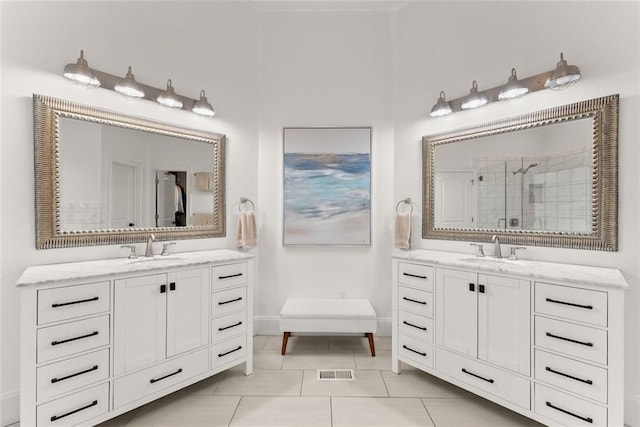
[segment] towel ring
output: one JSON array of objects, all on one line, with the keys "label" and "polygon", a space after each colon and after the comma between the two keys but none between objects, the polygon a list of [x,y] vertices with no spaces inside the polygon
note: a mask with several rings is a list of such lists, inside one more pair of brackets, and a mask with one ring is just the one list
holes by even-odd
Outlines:
[{"label": "towel ring", "polygon": [[253,201],[250,199],[246,197],[242,197],[240,198],[239,207],[239,212],[242,212],[242,205],[248,203],[251,205],[251,210],[253,211],[255,210],[255,206]]},{"label": "towel ring", "polygon": [[399,210],[400,205],[404,203],[404,204],[408,204],[410,208],[409,213],[413,213],[413,205],[410,197],[405,199],[401,200],[397,203],[396,208],[396,213],[400,213]]}]

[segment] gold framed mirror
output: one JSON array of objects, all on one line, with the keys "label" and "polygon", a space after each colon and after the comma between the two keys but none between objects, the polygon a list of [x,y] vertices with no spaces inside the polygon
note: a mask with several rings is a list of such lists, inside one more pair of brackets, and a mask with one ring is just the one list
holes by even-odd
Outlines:
[{"label": "gold framed mirror", "polygon": [[41,95],[33,94],[36,233],[36,249],[144,242],[152,234],[159,240],[224,237],[226,233],[225,222],[225,135],[190,129]]},{"label": "gold framed mirror", "polygon": [[618,143],[618,94],[556,107],[447,133],[423,137],[423,238],[487,242],[497,234],[502,243],[609,251],[617,251]]}]

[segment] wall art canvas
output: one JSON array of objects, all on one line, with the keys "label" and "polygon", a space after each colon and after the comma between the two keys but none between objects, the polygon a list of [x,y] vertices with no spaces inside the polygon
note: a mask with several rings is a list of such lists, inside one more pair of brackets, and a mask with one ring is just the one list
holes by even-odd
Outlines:
[{"label": "wall art canvas", "polygon": [[285,128],[283,133],[284,147],[284,221],[283,244],[288,245],[371,245],[371,127],[351,127],[349,128]]}]

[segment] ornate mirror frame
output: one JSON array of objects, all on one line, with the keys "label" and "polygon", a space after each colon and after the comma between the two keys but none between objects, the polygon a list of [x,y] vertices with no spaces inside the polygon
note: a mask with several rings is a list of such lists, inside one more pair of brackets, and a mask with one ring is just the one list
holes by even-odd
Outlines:
[{"label": "ornate mirror frame", "polygon": [[[491,241],[492,235],[498,235],[502,243],[608,251],[617,251],[618,237],[617,221],[618,213],[618,111],[619,94],[608,96],[561,106],[444,134],[424,136],[422,140],[423,144],[423,216],[422,238],[427,239],[458,240],[486,242]],[[592,204],[591,233],[577,233],[549,231],[454,228],[435,227],[434,206],[434,150],[437,146],[467,140],[584,118],[592,118]]]},{"label": "ornate mirror frame", "polygon": [[[225,135],[190,129],[138,117],[130,116],[107,110],[100,109],[42,95],[33,94],[34,125],[34,165],[35,179],[36,249],[42,249],[145,242],[151,233],[159,240],[226,237],[225,219],[226,213],[225,184]],[[213,146],[212,166],[213,170],[213,193],[215,210],[212,225],[183,227],[165,227],[76,231],[61,231],[60,209],[59,130],[59,119],[63,117],[75,119],[184,139],[188,142],[208,143]]]}]

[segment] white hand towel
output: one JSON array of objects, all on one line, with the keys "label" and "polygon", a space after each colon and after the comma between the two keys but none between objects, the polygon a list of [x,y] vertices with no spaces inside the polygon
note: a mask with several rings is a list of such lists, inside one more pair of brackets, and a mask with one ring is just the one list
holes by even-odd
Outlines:
[{"label": "white hand towel", "polygon": [[397,213],[395,219],[394,242],[394,247],[401,249],[410,249],[411,225],[411,213]]},{"label": "white hand towel", "polygon": [[238,217],[236,235],[236,243],[237,247],[247,249],[256,247],[257,241],[257,232],[254,214],[250,211],[242,211]]}]

